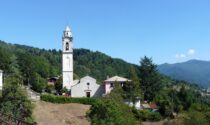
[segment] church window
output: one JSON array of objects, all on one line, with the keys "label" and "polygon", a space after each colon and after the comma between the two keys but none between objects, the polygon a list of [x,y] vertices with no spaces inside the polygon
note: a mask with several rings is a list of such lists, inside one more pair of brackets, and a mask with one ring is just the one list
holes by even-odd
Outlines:
[{"label": "church window", "polygon": [[90,84],[91,83],[87,83],[88,87]]},{"label": "church window", "polygon": [[67,41],[66,46],[66,50],[69,50],[69,43]]}]

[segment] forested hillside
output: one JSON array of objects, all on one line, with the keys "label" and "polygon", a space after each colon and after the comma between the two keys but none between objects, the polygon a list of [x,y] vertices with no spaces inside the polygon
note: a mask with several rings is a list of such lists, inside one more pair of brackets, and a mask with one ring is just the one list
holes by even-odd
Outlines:
[{"label": "forested hillside", "polygon": [[[43,82],[49,77],[57,76],[61,75],[62,65],[61,67],[62,57],[62,51],[60,50],[58,51],[54,49],[52,50],[48,50],[31,47],[23,45],[13,44],[6,43],[0,40],[0,69],[4,70],[7,76],[12,73],[20,73],[26,84],[29,80],[32,84],[36,81]],[[95,78],[100,82],[105,79],[109,76],[117,75],[124,76],[124,77],[128,76],[128,71],[131,65],[133,65],[137,70],[137,66],[130,64],[120,59],[115,59],[102,53],[97,51],[95,52],[85,49],[74,49],[74,78],[80,78],[86,75],[89,75]]]}]

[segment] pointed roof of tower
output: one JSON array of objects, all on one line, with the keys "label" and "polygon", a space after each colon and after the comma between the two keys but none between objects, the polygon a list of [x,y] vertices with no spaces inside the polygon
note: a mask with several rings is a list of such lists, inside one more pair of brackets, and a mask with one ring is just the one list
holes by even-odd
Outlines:
[{"label": "pointed roof of tower", "polygon": [[70,32],[71,31],[69,27],[70,26],[66,26],[65,31],[69,31]]}]

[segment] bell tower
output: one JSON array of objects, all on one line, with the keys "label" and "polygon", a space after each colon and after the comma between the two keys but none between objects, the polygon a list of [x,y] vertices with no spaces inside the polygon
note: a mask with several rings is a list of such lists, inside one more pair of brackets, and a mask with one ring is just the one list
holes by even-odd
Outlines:
[{"label": "bell tower", "polygon": [[73,85],[73,45],[72,41],[73,41],[72,33],[69,27],[67,26],[63,33],[62,42],[63,49],[62,52],[62,68],[63,84],[63,88],[66,87],[69,91],[71,88],[72,83]]}]

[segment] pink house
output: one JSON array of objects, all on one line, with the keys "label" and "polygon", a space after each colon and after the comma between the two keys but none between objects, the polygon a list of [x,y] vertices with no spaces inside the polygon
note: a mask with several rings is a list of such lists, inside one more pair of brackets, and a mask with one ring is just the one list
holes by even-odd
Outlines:
[{"label": "pink house", "polygon": [[123,85],[125,82],[129,82],[132,80],[129,80],[129,79],[117,76],[113,76],[115,77],[108,78],[108,79],[104,81],[105,89],[105,94],[109,94],[113,88],[115,86],[113,84],[116,82],[121,84],[123,87]]}]

